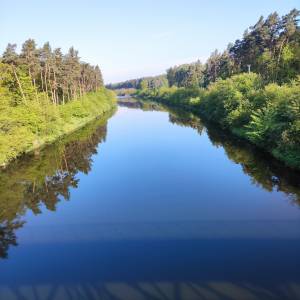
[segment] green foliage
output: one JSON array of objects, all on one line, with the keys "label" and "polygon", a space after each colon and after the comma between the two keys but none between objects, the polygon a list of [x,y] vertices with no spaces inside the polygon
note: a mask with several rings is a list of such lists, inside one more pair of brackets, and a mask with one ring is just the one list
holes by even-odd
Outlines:
[{"label": "green foliage", "polygon": [[170,86],[184,87],[189,88],[193,88],[201,86],[203,83],[203,66],[200,61],[190,64],[186,64],[178,66],[176,66],[167,70],[167,78]]},{"label": "green foliage", "polygon": [[38,94],[37,100],[35,91],[28,100],[26,104],[22,103],[17,105],[11,105],[11,99],[7,96],[6,91],[2,89],[2,93],[0,92],[0,101],[1,105],[0,110],[0,165],[5,165],[12,160],[21,154],[27,152],[44,144],[52,142],[59,137],[78,128],[112,108],[114,101],[114,95],[112,92],[102,89],[97,92],[87,94],[79,99],[71,101],[64,105],[55,106],[44,94]]},{"label": "green foliage", "polygon": [[266,86],[263,92],[266,100],[266,105],[251,114],[251,121],[247,128],[247,137],[256,144],[271,151],[275,157],[286,161],[289,165],[300,167],[300,85],[289,85],[279,86],[271,83],[270,85]]},{"label": "green foliage", "polygon": [[298,18],[300,14],[300,10],[294,9],[280,18],[276,12],[272,13],[265,20],[262,16],[256,24],[248,29],[241,40],[237,40],[229,49],[230,56],[234,64],[234,72],[246,71],[248,65],[250,65],[252,71],[260,73],[265,82],[272,82],[285,83],[295,78],[299,70],[300,59],[299,54],[299,37],[300,31]]},{"label": "green foliage", "polygon": [[113,91],[117,94],[115,95],[121,96],[125,96],[134,95],[136,93],[136,89],[132,88],[127,88],[129,89],[123,88],[119,89],[115,89]]},{"label": "green foliage", "polygon": [[143,90],[148,89],[148,82],[144,79],[140,82],[139,87],[139,89]]},{"label": "green foliage", "polygon": [[133,89],[157,89],[163,87],[167,87],[168,85],[168,81],[166,75],[160,75],[156,76],[150,77],[145,77],[129,80],[122,82],[111,84],[106,85],[107,89],[117,90],[124,89],[128,90]]},{"label": "green foliage", "polygon": [[261,80],[259,76],[253,73],[248,74],[242,74],[233,76],[224,80],[220,80],[212,84],[208,88],[207,95],[202,100],[199,109],[206,112],[206,117],[211,120],[220,123],[224,128],[234,127],[241,127],[249,122],[251,111],[256,107],[256,91],[261,87]]}]

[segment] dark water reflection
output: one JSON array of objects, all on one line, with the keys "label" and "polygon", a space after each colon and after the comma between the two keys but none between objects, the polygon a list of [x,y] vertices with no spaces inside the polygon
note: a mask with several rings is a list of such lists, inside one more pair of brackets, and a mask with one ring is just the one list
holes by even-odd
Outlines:
[{"label": "dark water reflection", "polygon": [[250,145],[235,139],[213,127],[203,123],[197,116],[153,103],[127,99],[119,103],[121,108],[106,124],[109,116],[92,124],[32,157],[25,157],[0,174],[0,257],[0,299],[300,299],[300,186],[300,174],[288,169]]}]

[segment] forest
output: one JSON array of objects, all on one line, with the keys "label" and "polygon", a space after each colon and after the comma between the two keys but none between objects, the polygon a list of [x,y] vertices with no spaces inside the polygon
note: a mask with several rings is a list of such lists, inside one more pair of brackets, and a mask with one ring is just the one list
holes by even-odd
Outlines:
[{"label": "forest", "polygon": [[119,94],[119,95],[126,94],[133,94],[138,90],[153,89],[157,89],[163,87],[168,87],[169,85],[167,77],[164,73],[163,75],[154,76],[150,77],[143,77],[122,82],[110,84],[106,85],[107,88],[113,90]]},{"label": "forest", "polygon": [[99,66],[93,66],[80,60],[78,51],[71,47],[67,53],[63,54],[60,48],[52,49],[48,41],[39,49],[33,39],[28,39],[23,43],[20,53],[17,53],[17,44],[8,44],[6,49],[0,58],[0,165],[5,166],[11,161],[22,154],[31,151],[55,140],[59,137],[78,128],[112,108],[115,103],[114,94],[104,88],[102,76]]},{"label": "forest", "polygon": [[204,64],[199,61],[192,63],[169,68],[166,74],[168,86],[152,87],[139,85],[136,95],[142,98],[159,101],[171,105],[177,105],[196,112],[205,119],[213,122],[237,136],[247,140],[276,157],[290,167],[300,169],[300,43],[299,10],[293,9],[287,14],[281,17],[275,12],[271,14],[266,18],[261,17],[254,26],[249,27],[244,33],[243,37],[228,45],[227,49],[220,54],[216,49]]}]

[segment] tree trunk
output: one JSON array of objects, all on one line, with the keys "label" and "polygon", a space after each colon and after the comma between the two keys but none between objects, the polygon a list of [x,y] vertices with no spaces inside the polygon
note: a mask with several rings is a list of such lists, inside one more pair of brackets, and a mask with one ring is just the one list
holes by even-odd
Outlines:
[{"label": "tree trunk", "polygon": [[42,69],[40,73],[41,83],[42,91],[45,92],[44,87],[44,82],[43,78]]},{"label": "tree trunk", "polygon": [[27,102],[22,86],[17,74],[16,70],[14,66],[12,66],[13,71],[14,75],[19,87],[19,89],[25,104],[27,104]]},{"label": "tree trunk", "polygon": [[79,92],[81,99],[83,95],[82,92],[81,84],[79,82]]},{"label": "tree trunk", "polygon": [[51,90],[51,96],[52,102],[55,106],[55,99],[52,87]]},{"label": "tree trunk", "polygon": [[284,38],[280,46],[277,60],[276,67],[276,75],[275,79],[277,80],[278,74],[278,69],[281,57],[283,46],[284,48],[284,44],[286,41],[286,39]]},{"label": "tree trunk", "polygon": [[37,91],[35,78],[33,78],[33,84],[35,91],[36,97],[37,102],[38,100],[38,92]]},{"label": "tree trunk", "polygon": [[47,64],[45,67],[45,71],[44,78],[45,86],[47,98],[48,98],[49,94],[48,96],[48,91],[47,76]]}]

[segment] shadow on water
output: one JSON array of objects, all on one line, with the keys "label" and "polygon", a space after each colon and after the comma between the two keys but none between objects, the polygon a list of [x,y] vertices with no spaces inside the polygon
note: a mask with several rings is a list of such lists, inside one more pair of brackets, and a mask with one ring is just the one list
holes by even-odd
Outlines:
[{"label": "shadow on water", "polygon": [[[109,299],[114,300],[131,299],[167,300],[176,299],[300,299],[300,260],[295,260],[300,252],[300,242],[298,238],[270,239],[209,238],[209,231],[206,237],[191,239],[147,239],[133,238],[129,239],[72,241],[56,243],[29,244],[24,246],[21,254],[16,257],[12,266],[14,270],[7,268],[5,273],[0,274],[0,299]],[[0,256],[6,259],[10,246],[17,245],[16,231],[26,223],[22,218],[27,210],[31,210],[34,214],[41,214],[41,205],[54,212],[59,201],[70,200],[70,189],[78,186],[77,172],[89,173],[93,164],[92,156],[97,153],[99,143],[105,141],[107,130],[107,119],[100,119],[56,144],[48,147],[35,156],[27,156],[0,173]],[[213,145],[217,147],[223,147],[229,159],[242,167],[244,173],[251,178],[253,183],[269,191],[276,190],[285,193],[293,204],[298,206],[300,202],[299,173],[289,170],[248,144],[233,138],[213,127],[203,123],[197,116],[175,109],[167,108],[155,103],[127,100],[119,103],[119,105],[147,111],[168,111],[170,123],[194,128],[200,135],[206,131]],[[93,231],[82,227],[83,231]]]},{"label": "shadow on water", "polygon": [[281,241],[271,240],[262,241],[248,240],[203,240],[140,240],[93,242],[64,244],[34,245],[23,248],[26,253],[26,257],[35,257],[27,261],[21,258],[17,262],[22,272],[0,274],[0,298],[5,300],[16,299],[115,299],[150,299],[174,299],[178,300],[213,299],[299,299],[300,295],[299,268],[299,260],[289,259],[289,255],[296,258],[300,250],[299,242],[288,240]]}]

